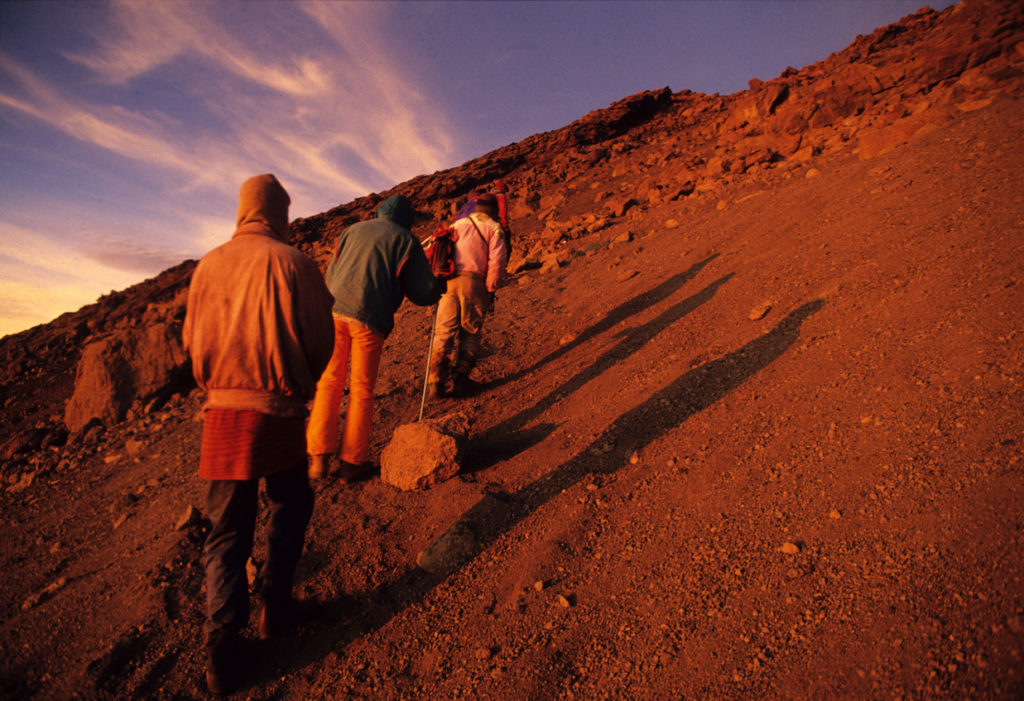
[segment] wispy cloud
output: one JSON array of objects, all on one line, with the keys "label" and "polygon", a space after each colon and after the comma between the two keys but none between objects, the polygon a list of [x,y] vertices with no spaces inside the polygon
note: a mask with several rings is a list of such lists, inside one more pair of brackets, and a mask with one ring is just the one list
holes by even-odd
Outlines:
[{"label": "wispy cloud", "polygon": [[[25,114],[72,137],[122,156],[156,165],[181,169],[197,170],[171,142],[163,125],[154,120],[117,106],[91,105],[67,96],[55,85],[0,52],[0,74],[5,75],[8,88],[0,92],[0,105]],[[21,90],[22,96],[13,95],[12,90],[15,86]]]},{"label": "wispy cloud", "polygon": [[[444,114],[431,107],[396,56],[386,51],[386,5],[351,3],[254,4],[261,10],[258,19],[240,11],[253,4],[143,3],[117,2],[106,23],[89,27],[96,47],[67,53],[68,58],[89,69],[96,80],[137,96],[157,70],[168,94],[152,101],[139,101],[134,110],[95,101],[86,90],[73,91],[0,54],[0,70],[11,88],[0,89],[0,105],[32,117],[76,139],[133,160],[181,173],[186,188],[231,187],[252,172],[272,170],[297,185],[316,206],[325,207],[413,176],[449,165],[453,143]],[[195,115],[210,118],[187,124],[164,110],[167,102],[193,105]]]},{"label": "wispy cloud", "polygon": [[[212,248],[230,236],[238,184],[254,173],[274,171],[292,194],[292,216],[306,216],[406,179],[452,165],[454,141],[449,119],[415,78],[415,59],[389,38],[389,16],[398,6],[382,3],[319,2],[285,3],[114,2],[102,5],[71,4],[75,21],[47,23],[62,26],[61,53],[41,63],[29,56],[0,51],[0,118],[25,133],[41,133],[32,147],[2,149],[12,172],[47,144],[77,143],[76,152],[95,153],[105,169],[103,183],[114,188],[97,195],[89,177],[66,178],[61,192],[9,192],[5,202],[0,293],[5,308],[21,315],[73,309],[101,294]],[[75,245],[53,245],[47,233],[60,227],[39,212],[13,211],[20,201],[44,208],[50,207],[76,222]],[[75,163],[73,170],[86,174],[100,165]],[[130,182],[130,197],[115,188]]]},{"label": "wispy cloud", "polygon": [[131,272],[94,260],[62,242],[55,242],[28,230],[0,221],[0,299],[4,299],[4,310],[0,317],[0,335],[5,335],[52,319],[67,311],[74,310],[113,290],[122,289],[138,281],[138,272]]},{"label": "wispy cloud", "polygon": [[100,77],[111,82],[125,83],[183,55],[221,66],[235,76],[289,95],[304,96],[321,94],[326,88],[325,72],[316,61],[291,54],[275,34],[282,26],[276,22],[256,20],[255,16],[265,17],[269,8],[266,3],[246,3],[259,12],[250,14],[242,3],[222,6],[237,16],[215,14],[216,5],[211,3],[146,3],[121,0],[110,4],[111,14],[110,25],[94,28],[97,49],[92,52],[67,52],[68,57],[90,68]]}]

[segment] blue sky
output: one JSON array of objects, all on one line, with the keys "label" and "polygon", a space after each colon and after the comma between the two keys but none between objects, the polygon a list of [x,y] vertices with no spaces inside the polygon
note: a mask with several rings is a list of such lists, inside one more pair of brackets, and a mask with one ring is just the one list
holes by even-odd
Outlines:
[{"label": "blue sky", "polygon": [[25,329],[147,278],[187,258],[197,258],[232,234],[238,185],[249,175],[273,171],[292,195],[291,218],[311,215],[418,175],[448,168],[536,133],[555,129],[631,93],[662,87],[726,94],[746,89],[749,78],[771,79],[788,66],[801,68],[845,47],[856,37],[918,10],[922,0],[754,0],[599,2],[91,2],[5,1],[0,2],[0,163],[5,181],[0,193],[0,336]]}]

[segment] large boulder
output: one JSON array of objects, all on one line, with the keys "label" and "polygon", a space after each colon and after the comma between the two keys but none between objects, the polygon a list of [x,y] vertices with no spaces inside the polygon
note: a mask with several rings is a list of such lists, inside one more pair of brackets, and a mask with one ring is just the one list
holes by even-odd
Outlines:
[{"label": "large boulder", "polygon": [[458,413],[398,426],[391,441],[381,453],[381,481],[405,491],[427,489],[458,474],[461,468],[460,459],[468,434],[470,422],[464,414]]},{"label": "large boulder", "polygon": [[109,425],[124,419],[134,402],[167,397],[188,379],[188,358],[180,340],[184,298],[166,305],[153,305],[138,325],[120,329],[87,345],[83,351],[77,370],[74,391],[65,408],[65,424],[72,433],[77,433],[96,421]]}]

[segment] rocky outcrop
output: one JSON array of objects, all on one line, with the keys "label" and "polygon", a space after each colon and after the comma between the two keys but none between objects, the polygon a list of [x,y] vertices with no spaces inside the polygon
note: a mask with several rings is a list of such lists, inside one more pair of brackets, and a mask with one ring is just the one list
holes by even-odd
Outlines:
[{"label": "rocky outcrop", "polygon": [[87,345],[78,366],[73,393],[65,409],[64,420],[71,433],[78,433],[95,421],[108,425],[123,420],[134,403],[161,403],[188,381],[188,359],[181,342],[181,323],[184,317],[186,288],[177,299],[162,305],[151,305],[139,323],[100,338]]}]

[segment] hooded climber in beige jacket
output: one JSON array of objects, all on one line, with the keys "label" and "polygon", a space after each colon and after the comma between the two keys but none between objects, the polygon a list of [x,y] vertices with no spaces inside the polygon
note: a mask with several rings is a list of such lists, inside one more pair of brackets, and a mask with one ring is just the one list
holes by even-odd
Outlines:
[{"label": "hooded climber in beige jacket", "polygon": [[208,656],[206,679],[210,692],[225,693],[237,687],[242,669],[238,641],[249,615],[246,563],[251,553],[257,514],[259,478],[264,478],[269,505],[266,560],[260,572],[262,607],[258,629],[261,638],[276,636],[289,625],[292,582],[315,499],[307,478],[305,436],[306,402],[314,396],[317,381],[332,354],[334,331],[331,309],[333,300],[314,261],[287,243],[289,195],[272,174],[247,179],[241,187],[236,228],[231,240],[204,255],[192,275],[183,332],[184,345],[191,355],[194,378],[206,394],[199,476],[209,481],[206,506],[213,526],[204,546],[207,594],[206,647]]}]

